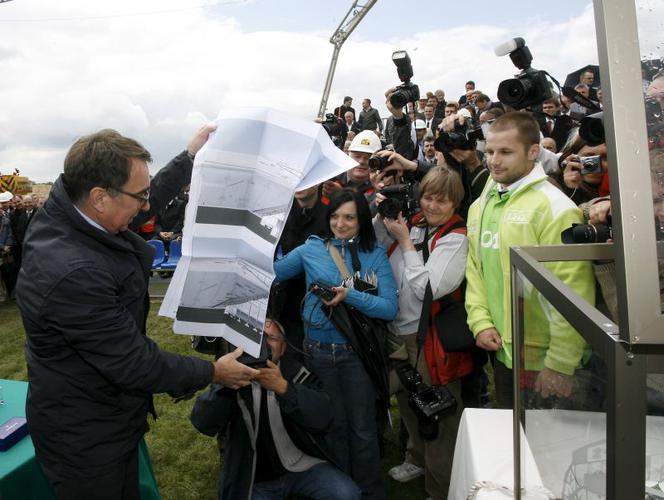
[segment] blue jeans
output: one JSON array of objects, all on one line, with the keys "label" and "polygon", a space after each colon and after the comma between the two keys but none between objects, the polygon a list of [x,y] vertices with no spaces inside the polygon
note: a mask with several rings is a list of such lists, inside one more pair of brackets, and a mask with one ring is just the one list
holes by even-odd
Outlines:
[{"label": "blue jeans", "polygon": [[254,483],[252,500],[260,500],[283,499],[290,495],[301,495],[317,500],[360,500],[361,492],[350,477],[336,467],[328,463],[320,463],[303,472],[290,472],[275,480]]},{"label": "blue jeans", "polygon": [[374,387],[358,355],[348,347],[336,345],[334,349],[319,346],[307,339],[304,343],[307,364],[322,382],[331,399],[334,418],[331,428],[326,437],[326,442],[334,454],[340,467],[347,471],[362,491],[363,498],[384,499],[386,494],[382,476],[376,419],[376,396]]}]

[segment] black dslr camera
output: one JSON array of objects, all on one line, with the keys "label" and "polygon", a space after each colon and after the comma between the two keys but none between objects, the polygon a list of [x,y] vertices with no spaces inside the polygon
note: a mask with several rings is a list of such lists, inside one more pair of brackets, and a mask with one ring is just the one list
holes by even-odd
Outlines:
[{"label": "black dslr camera", "polygon": [[392,60],[397,67],[397,71],[400,81],[404,83],[396,88],[395,92],[390,97],[390,103],[396,108],[403,108],[409,102],[415,102],[420,98],[419,87],[410,81],[413,76],[413,70],[411,61],[406,51],[395,51],[392,55]]},{"label": "black dslr camera", "polygon": [[335,298],[336,294],[330,285],[319,281],[315,281],[310,284],[309,291],[315,295],[325,300],[329,301]]},{"label": "black dslr camera", "polygon": [[478,140],[484,140],[484,136],[481,127],[473,125],[471,118],[467,117],[462,125],[456,120],[453,132],[441,132],[434,142],[434,147],[437,151],[445,153],[454,150],[474,150]]},{"label": "black dslr camera", "polygon": [[419,189],[416,183],[412,182],[405,184],[398,184],[386,187],[380,190],[379,193],[387,198],[378,205],[378,213],[385,218],[392,219],[396,219],[400,212],[407,221],[414,215],[420,211],[419,198]]},{"label": "black dslr camera", "polygon": [[531,67],[532,55],[523,38],[515,38],[495,48],[495,55],[500,56],[509,55],[512,61],[521,72],[512,79],[507,79],[500,83],[497,91],[498,99],[504,104],[518,110],[538,104],[552,97],[552,90],[547,78],[547,72],[537,70]]},{"label": "black dslr camera", "polygon": [[368,163],[369,170],[381,172],[390,165],[392,164],[392,161],[385,157],[375,155],[369,158]]},{"label": "black dslr camera", "polygon": [[342,119],[337,117],[331,113],[327,113],[324,120],[321,124],[337,147],[342,149],[346,140],[347,134],[347,129]]},{"label": "black dslr camera", "polygon": [[423,439],[431,440],[436,438],[438,434],[438,421],[444,414],[456,411],[457,402],[454,396],[446,386],[440,385],[429,386],[424,383],[419,373],[407,362],[396,368],[397,375],[409,394],[409,405],[418,418],[418,431]]}]

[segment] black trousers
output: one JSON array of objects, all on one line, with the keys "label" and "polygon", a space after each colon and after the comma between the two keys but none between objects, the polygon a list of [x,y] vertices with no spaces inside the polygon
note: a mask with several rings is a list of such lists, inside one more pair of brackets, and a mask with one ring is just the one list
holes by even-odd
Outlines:
[{"label": "black trousers", "polygon": [[[138,468],[138,448],[128,455],[124,461],[109,466],[102,472],[81,470],[81,475],[76,477],[59,478],[51,480],[58,500],[140,500]],[[47,477],[54,477],[46,471],[45,471]]]}]

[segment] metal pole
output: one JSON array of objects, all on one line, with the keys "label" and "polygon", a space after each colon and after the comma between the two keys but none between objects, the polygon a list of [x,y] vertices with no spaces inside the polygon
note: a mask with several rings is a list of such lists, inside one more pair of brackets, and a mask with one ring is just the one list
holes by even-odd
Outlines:
[{"label": "metal pole", "polygon": [[335,44],[333,53],[325,83],[323,94],[319,108],[318,113],[318,117],[321,118],[324,116],[326,110],[328,97],[330,92],[336,66],[341,47],[341,45]]},{"label": "metal pole", "polygon": [[511,303],[512,325],[512,374],[514,407],[513,412],[513,491],[515,500],[521,500],[521,437],[520,433],[522,418],[522,413],[525,421],[525,409],[522,408],[521,393],[520,389],[521,359],[523,344],[523,291],[521,275],[514,264],[511,264]]}]

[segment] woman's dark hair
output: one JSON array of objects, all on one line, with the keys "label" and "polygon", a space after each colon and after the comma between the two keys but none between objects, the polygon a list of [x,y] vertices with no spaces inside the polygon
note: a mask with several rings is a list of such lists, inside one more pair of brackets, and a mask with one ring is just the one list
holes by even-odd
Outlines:
[{"label": "woman's dark hair", "polygon": [[368,252],[373,251],[376,241],[376,237],[372,222],[370,208],[364,194],[349,188],[345,188],[338,191],[331,197],[326,216],[327,227],[325,236],[334,237],[330,225],[330,220],[333,213],[343,204],[349,202],[355,202],[357,209],[357,213],[359,225],[359,246],[361,250]]}]

